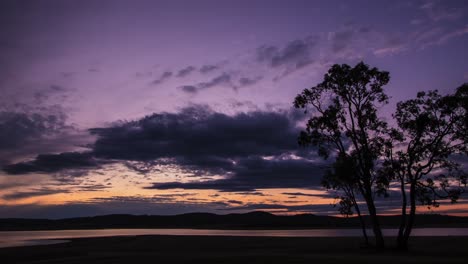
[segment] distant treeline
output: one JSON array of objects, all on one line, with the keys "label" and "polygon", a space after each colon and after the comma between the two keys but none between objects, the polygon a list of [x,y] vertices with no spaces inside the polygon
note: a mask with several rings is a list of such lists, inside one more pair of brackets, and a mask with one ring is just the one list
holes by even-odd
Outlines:
[{"label": "distant treeline", "polygon": [[[0,219],[0,231],[39,230],[87,229],[132,228],[183,228],[206,229],[303,229],[326,228],[359,228],[360,224],[357,217],[346,218],[305,214],[289,216],[281,216],[263,212],[252,212],[243,214],[234,214],[220,215],[208,213],[193,213],[169,216],[151,215],[108,215],[100,216],[71,218],[54,220],[44,219],[30,219],[8,218]],[[416,227],[468,227],[468,217],[461,217],[442,215],[416,215]],[[399,223],[399,216],[382,216],[381,219],[383,227],[390,228],[397,228]],[[370,219],[365,219],[367,223]]]}]

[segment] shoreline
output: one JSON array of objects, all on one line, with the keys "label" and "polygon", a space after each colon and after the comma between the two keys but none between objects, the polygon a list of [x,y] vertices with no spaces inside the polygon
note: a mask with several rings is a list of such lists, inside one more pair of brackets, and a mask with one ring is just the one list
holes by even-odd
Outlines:
[{"label": "shoreline", "polygon": [[[249,213],[220,215],[209,213],[193,213],[178,215],[107,215],[59,219],[40,219],[0,218],[0,231],[63,230],[102,229],[123,229],[160,228],[207,229],[236,230],[287,230],[310,229],[338,229],[361,228],[361,224],[357,216],[348,218],[305,214],[288,216],[276,215],[260,211],[254,211]],[[468,228],[468,217],[461,217],[445,215],[427,215],[421,214],[416,216],[415,228],[440,228],[449,227]],[[398,215],[389,215],[380,217],[382,228],[398,228],[401,220]],[[370,220],[364,217],[366,224],[370,224]]]}]

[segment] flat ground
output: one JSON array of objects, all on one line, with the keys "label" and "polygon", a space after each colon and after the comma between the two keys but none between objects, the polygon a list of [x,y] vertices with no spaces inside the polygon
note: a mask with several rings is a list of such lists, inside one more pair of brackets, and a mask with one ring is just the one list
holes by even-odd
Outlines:
[{"label": "flat ground", "polygon": [[381,264],[390,263],[468,263],[468,237],[416,237],[411,241],[412,247],[409,252],[400,252],[389,249],[383,252],[377,252],[371,249],[361,248],[361,240],[357,238],[300,238],[254,237],[157,236],[131,236],[127,237],[113,237],[73,239],[70,243],[9,248],[0,248],[0,263],[83,263],[87,264],[100,263],[216,263],[341,263],[377,263]]}]

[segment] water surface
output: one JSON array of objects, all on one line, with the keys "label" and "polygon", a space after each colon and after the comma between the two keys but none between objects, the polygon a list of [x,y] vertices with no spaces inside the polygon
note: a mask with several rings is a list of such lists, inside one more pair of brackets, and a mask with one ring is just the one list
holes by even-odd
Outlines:
[{"label": "water surface", "polygon": [[[256,236],[279,237],[358,237],[362,235],[361,229],[318,229],[296,230],[223,230],[201,229],[102,229],[98,230],[58,230],[36,231],[0,231],[0,247],[5,247],[62,243],[71,238],[101,237],[116,236],[157,235],[178,235],[201,236]],[[412,236],[468,236],[468,228],[418,228],[413,230]],[[384,229],[383,231],[385,236],[396,236],[398,229]],[[367,233],[372,234],[371,229]]]}]

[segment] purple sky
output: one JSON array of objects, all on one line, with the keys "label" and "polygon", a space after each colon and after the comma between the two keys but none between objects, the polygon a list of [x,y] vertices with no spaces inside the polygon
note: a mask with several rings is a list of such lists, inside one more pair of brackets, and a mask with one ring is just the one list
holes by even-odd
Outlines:
[{"label": "purple sky", "polygon": [[[14,173],[0,171],[0,217],[60,217],[109,213],[150,213],[167,214],[196,211],[226,212],[262,209],[278,212],[334,213],[322,189],[317,185],[323,162],[311,153],[303,153],[295,148],[298,118],[291,108],[295,95],[304,89],[318,83],[331,65],[337,63],[355,64],[360,61],[390,72],[391,80],[385,91],[393,98],[382,114],[389,118],[396,102],[413,97],[417,91],[436,89],[448,93],[468,80],[468,6],[466,1],[153,1],[0,1],[0,166],[29,161],[29,167]],[[465,213],[467,208],[447,207],[435,212]],[[115,141],[127,144],[110,149],[105,143]],[[140,141],[141,137],[153,132],[157,134]],[[84,154],[91,150],[98,154],[89,156]],[[186,142],[177,143],[176,134]],[[161,128],[156,122],[168,122]]]}]

